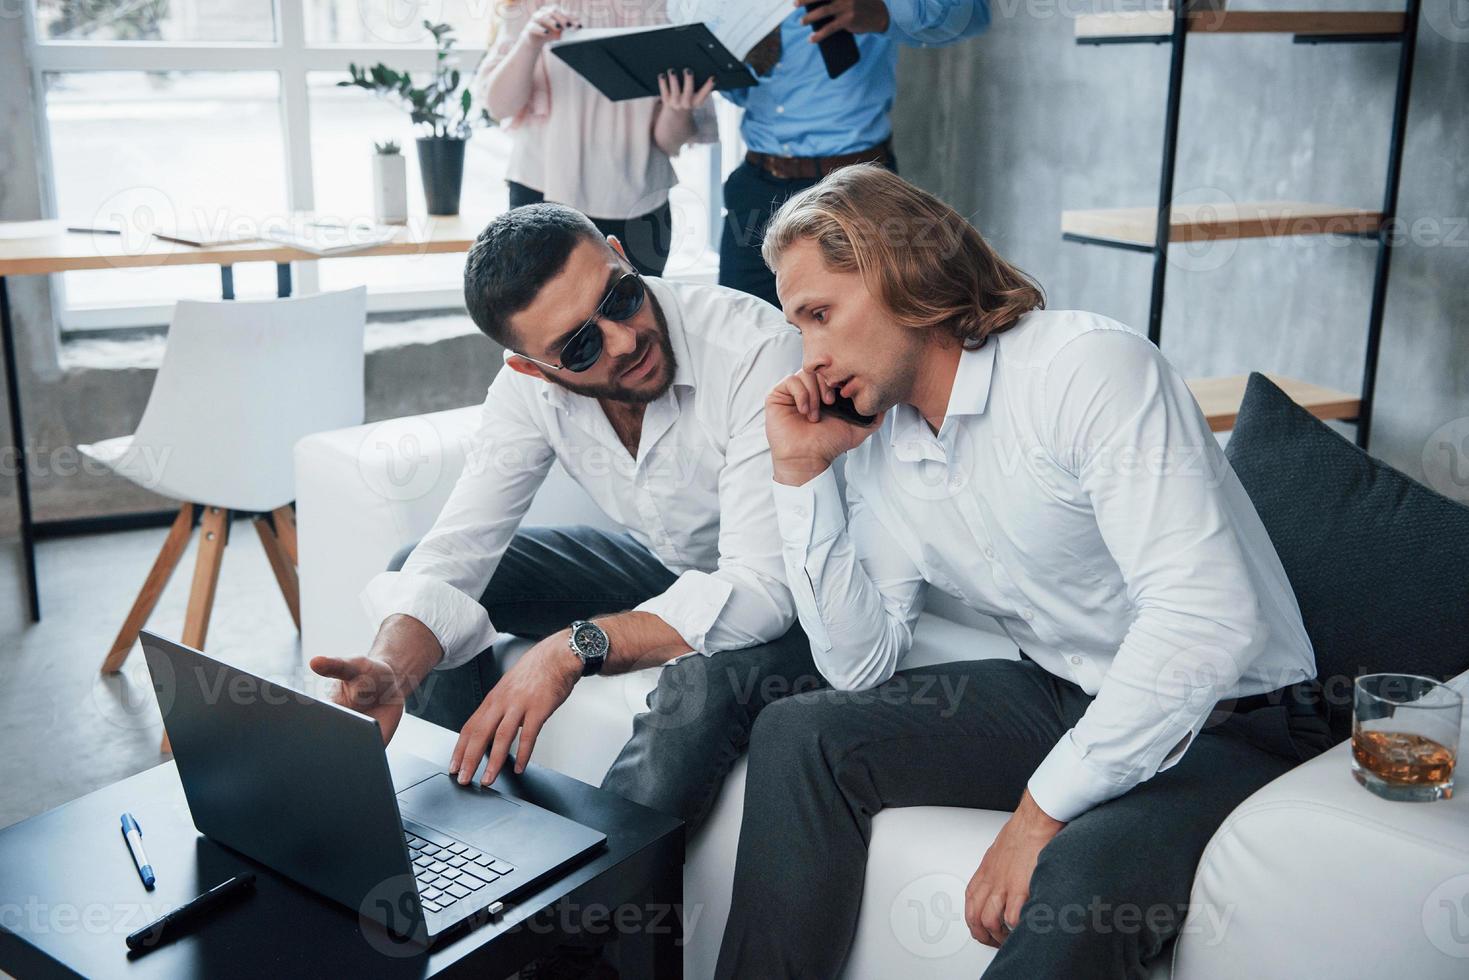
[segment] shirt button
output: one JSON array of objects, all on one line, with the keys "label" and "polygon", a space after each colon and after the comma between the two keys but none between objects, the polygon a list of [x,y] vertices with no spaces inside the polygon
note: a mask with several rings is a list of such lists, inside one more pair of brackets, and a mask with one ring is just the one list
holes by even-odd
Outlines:
[{"label": "shirt button", "polygon": [[783,151],[786,155],[790,155],[791,151],[791,148],[789,144],[782,144]]},{"label": "shirt button", "polygon": [[1082,658],[1077,655],[1073,655],[1070,659],[1072,664],[1078,666],[1082,665]]},{"label": "shirt button", "polygon": [[782,114],[786,111],[783,105],[777,105],[776,110],[777,114]]},{"label": "shirt button", "polygon": [[804,519],[807,515],[807,509],[803,506],[798,506],[793,509],[794,516]]},{"label": "shirt button", "polygon": [[993,561],[995,558],[995,554],[992,548],[986,547],[984,550],[984,556],[989,560]]},{"label": "shirt button", "polygon": [[1026,606],[1021,613],[1022,617],[1027,621],[1032,621],[1034,618],[1034,610]]}]

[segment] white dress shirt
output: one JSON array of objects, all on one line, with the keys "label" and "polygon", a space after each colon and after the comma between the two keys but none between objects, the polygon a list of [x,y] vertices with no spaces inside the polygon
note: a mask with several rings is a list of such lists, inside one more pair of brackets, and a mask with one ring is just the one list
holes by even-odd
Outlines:
[{"label": "white dress shirt", "polygon": [[1048,672],[1076,684],[1095,699],[1079,722],[1061,738],[1028,782],[1033,799],[1052,817],[1066,822],[1176,763],[1219,700],[1268,692],[1314,676],[1314,657],[1290,584],[1252,503],[1230,467],[1184,381],[1150,342],[1114,321],[1088,313],[1037,311],[976,350],[963,353],[944,420],[937,436],[911,405],[900,405],[846,461],[848,520],[843,513],[836,475],[830,470],[802,486],[774,488],[787,569],[802,624],[822,674],[838,689],[867,689],[890,679],[910,646],[927,587],[937,588],[996,620],[1022,650]]},{"label": "white dress shirt", "polygon": [[497,631],[479,600],[552,463],[557,460],[602,510],[679,577],[666,591],[636,607],[661,617],[695,650],[706,654],[752,646],[781,637],[794,622],[794,609],[786,584],[770,486],[771,462],[764,427],[764,402],[772,387],[800,367],[800,337],[775,308],[752,296],[719,286],[644,278],[665,317],[676,360],[674,383],[664,395],[647,405],[636,459],[629,455],[596,400],[504,368],[490,386],[477,433],[462,474],[431,531],[414,550],[401,571],[377,574],[362,595],[374,626],[395,613],[413,616],[431,629],[445,650],[440,669],[461,665],[491,645]]}]

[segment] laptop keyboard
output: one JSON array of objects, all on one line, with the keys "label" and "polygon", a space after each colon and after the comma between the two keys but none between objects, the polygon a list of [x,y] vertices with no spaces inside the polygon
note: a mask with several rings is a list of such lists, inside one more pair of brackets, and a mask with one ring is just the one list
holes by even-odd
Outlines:
[{"label": "laptop keyboard", "polygon": [[473,898],[486,886],[495,882],[515,869],[507,862],[426,828],[416,832],[404,829],[421,902],[426,910],[437,912],[450,908],[457,902]]}]

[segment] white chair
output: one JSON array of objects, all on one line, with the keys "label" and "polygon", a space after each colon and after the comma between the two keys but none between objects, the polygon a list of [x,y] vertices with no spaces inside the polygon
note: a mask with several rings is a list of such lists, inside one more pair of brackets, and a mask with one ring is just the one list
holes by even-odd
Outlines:
[{"label": "white chair", "polygon": [[266,301],[177,302],[164,358],[136,433],[77,448],[142,487],[182,502],[167,538],[103,664],[103,673],[119,671],[187,546],[197,518],[203,529],[182,637],[183,644],[203,649],[232,511],[250,514],[298,630],[300,626],[295,517],[290,506],[295,497],[293,446],[306,434],[360,424],[364,417],[365,288]]}]

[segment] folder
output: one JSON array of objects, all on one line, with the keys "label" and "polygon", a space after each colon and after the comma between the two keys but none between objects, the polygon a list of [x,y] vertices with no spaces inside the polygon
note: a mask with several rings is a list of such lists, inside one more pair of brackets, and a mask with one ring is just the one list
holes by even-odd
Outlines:
[{"label": "folder", "polygon": [[749,87],[758,82],[753,72],[702,23],[654,27],[582,29],[550,46],[553,53],[610,99],[616,101],[659,96],[658,75],[664,71],[692,69],[696,87],[702,87],[712,76],[716,89],[725,90]]}]

